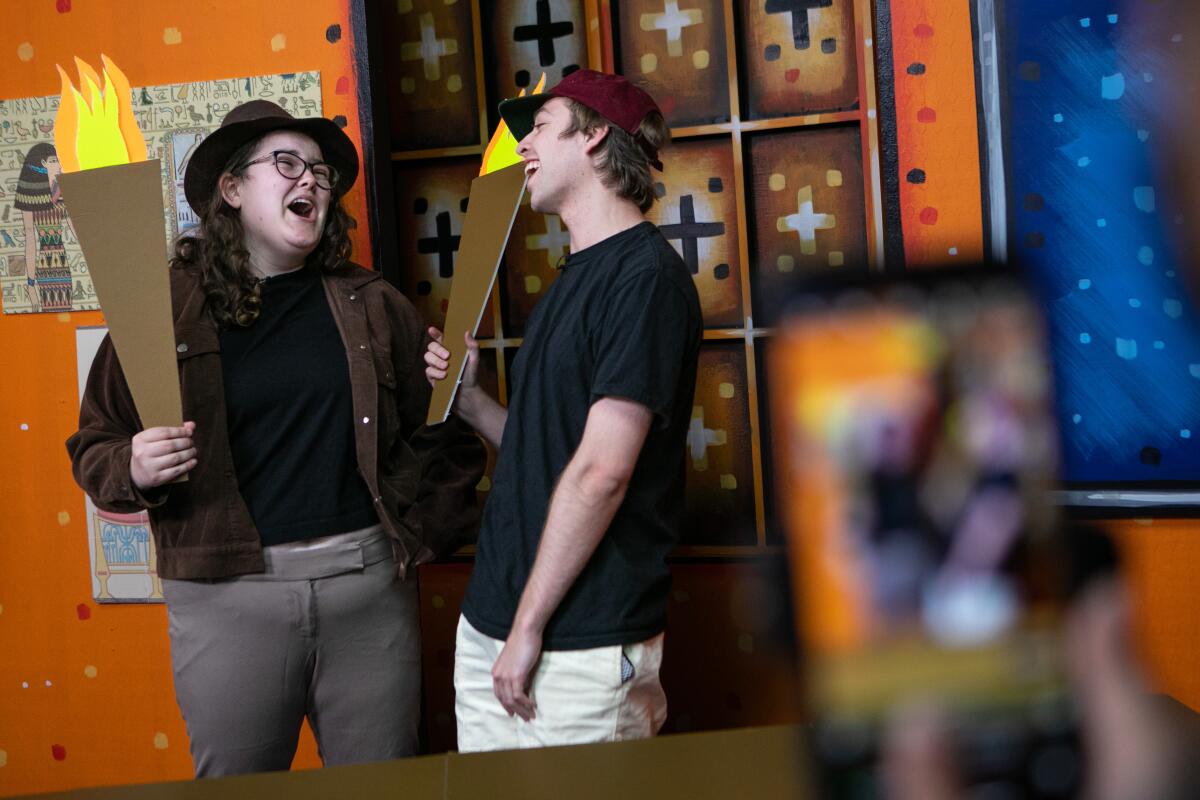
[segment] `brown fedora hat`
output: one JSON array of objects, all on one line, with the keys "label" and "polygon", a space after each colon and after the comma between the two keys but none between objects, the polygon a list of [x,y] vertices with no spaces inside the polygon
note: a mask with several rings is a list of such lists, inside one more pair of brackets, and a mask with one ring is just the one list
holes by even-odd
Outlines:
[{"label": "brown fedora hat", "polygon": [[293,130],[309,136],[320,146],[323,159],[337,169],[339,177],[334,193],[335,197],[344,194],[355,182],[359,169],[359,159],[353,143],[337,124],[326,118],[296,118],[275,103],[265,100],[252,100],[230,110],[217,130],[207,136],[191,156],[184,176],[184,188],[188,203],[197,213],[209,199],[228,160],[239,147],[268,133],[279,130]]}]

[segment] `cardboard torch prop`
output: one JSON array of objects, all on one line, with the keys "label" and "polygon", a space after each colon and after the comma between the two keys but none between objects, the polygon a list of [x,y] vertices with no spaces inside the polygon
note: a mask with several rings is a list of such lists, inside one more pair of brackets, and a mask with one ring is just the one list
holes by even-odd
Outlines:
[{"label": "cardboard torch prop", "polygon": [[[448,305],[443,340],[451,354],[446,378],[434,386],[426,424],[437,424],[445,421],[449,414],[466,365],[464,333],[475,333],[485,310],[525,187],[526,179],[522,158],[516,152],[518,143],[502,119],[485,151],[479,177],[472,181]],[[544,87],[545,77],[544,73],[532,94],[540,94]]]},{"label": "cardboard torch prop", "polygon": [[133,115],[130,86],[124,74],[103,55],[103,76],[77,57],[80,88],[75,87],[60,66],[62,94],[54,128],[55,145],[63,171],[59,179],[63,201],[74,228],[143,427],[181,425],[182,414],[170,296],[161,169],[159,159],[148,159],[147,146]]}]

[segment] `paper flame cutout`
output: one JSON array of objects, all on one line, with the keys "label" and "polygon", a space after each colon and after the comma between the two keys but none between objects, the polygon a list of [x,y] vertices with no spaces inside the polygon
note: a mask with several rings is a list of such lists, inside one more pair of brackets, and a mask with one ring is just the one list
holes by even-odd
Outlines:
[{"label": "paper flame cutout", "polygon": [[148,160],[146,143],[133,115],[129,82],[123,72],[106,56],[102,55],[103,79],[90,65],[76,57],[75,61],[79,76],[80,89],[76,89],[64,70],[56,64],[62,83],[61,98],[54,128],[55,147],[64,173]]},{"label": "paper flame cutout", "polygon": [[[502,119],[488,144],[483,156],[483,161],[479,174],[481,176],[494,172],[522,161],[522,157],[516,153],[518,142]],[[531,95],[541,94],[545,88],[546,76],[543,72]],[[523,88],[517,96],[522,97],[527,93]]]}]

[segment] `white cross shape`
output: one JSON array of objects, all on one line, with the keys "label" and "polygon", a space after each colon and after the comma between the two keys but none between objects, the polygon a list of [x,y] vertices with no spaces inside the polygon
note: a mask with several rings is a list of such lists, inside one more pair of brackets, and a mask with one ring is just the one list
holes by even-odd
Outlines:
[{"label": "white cross shape", "polygon": [[401,57],[403,61],[422,60],[425,80],[434,81],[440,79],[440,58],[458,54],[458,42],[453,39],[437,39],[432,12],[419,15],[420,35],[420,42],[406,42],[401,44]]},{"label": "white cross shape", "polygon": [[702,406],[694,406],[687,436],[687,443],[694,468],[698,471],[705,471],[708,466],[707,450],[709,446],[718,446],[725,445],[727,441],[726,431],[722,429],[707,429],[704,424],[704,410]]},{"label": "white cross shape", "polygon": [[682,55],[682,45],[681,36],[683,28],[703,23],[703,11],[698,9],[680,10],[678,0],[665,0],[663,13],[643,13],[640,18],[640,26],[643,31],[661,30],[666,33],[669,57],[677,57]]},{"label": "white cross shape", "polygon": [[819,230],[828,230],[836,227],[836,215],[814,212],[812,185],[808,185],[799,190],[797,194],[798,213],[777,218],[777,230],[782,233],[794,230],[800,237],[802,254],[807,255],[815,254],[817,249],[815,233]]},{"label": "white cross shape", "polygon": [[570,242],[570,234],[562,228],[561,219],[556,215],[543,215],[547,231],[543,234],[527,235],[525,239],[526,248],[532,251],[543,250],[547,252],[547,263],[552,268],[556,266],[559,260],[568,250]]}]

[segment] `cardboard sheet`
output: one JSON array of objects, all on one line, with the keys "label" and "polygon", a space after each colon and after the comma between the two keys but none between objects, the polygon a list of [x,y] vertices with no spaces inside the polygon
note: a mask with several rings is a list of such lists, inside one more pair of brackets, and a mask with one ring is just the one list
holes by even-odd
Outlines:
[{"label": "cardboard sheet", "polygon": [[448,416],[466,364],[466,350],[463,339],[465,333],[474,334],[485,310],[525,186],[524,163],[519,163],[474,179],[471,184],[467,215],[463,225],[445,324],[444,341],[451,354],[446,378],[434,387],[426,424],[437,424],[445,421]]},{"label": "cardboard sheet", "polygon": [[73,221],[111,336],[144,428],[179,425],[183,422],[169,282],[160,161],[152,160],[63,174],[59,178],[64,202]]}]

